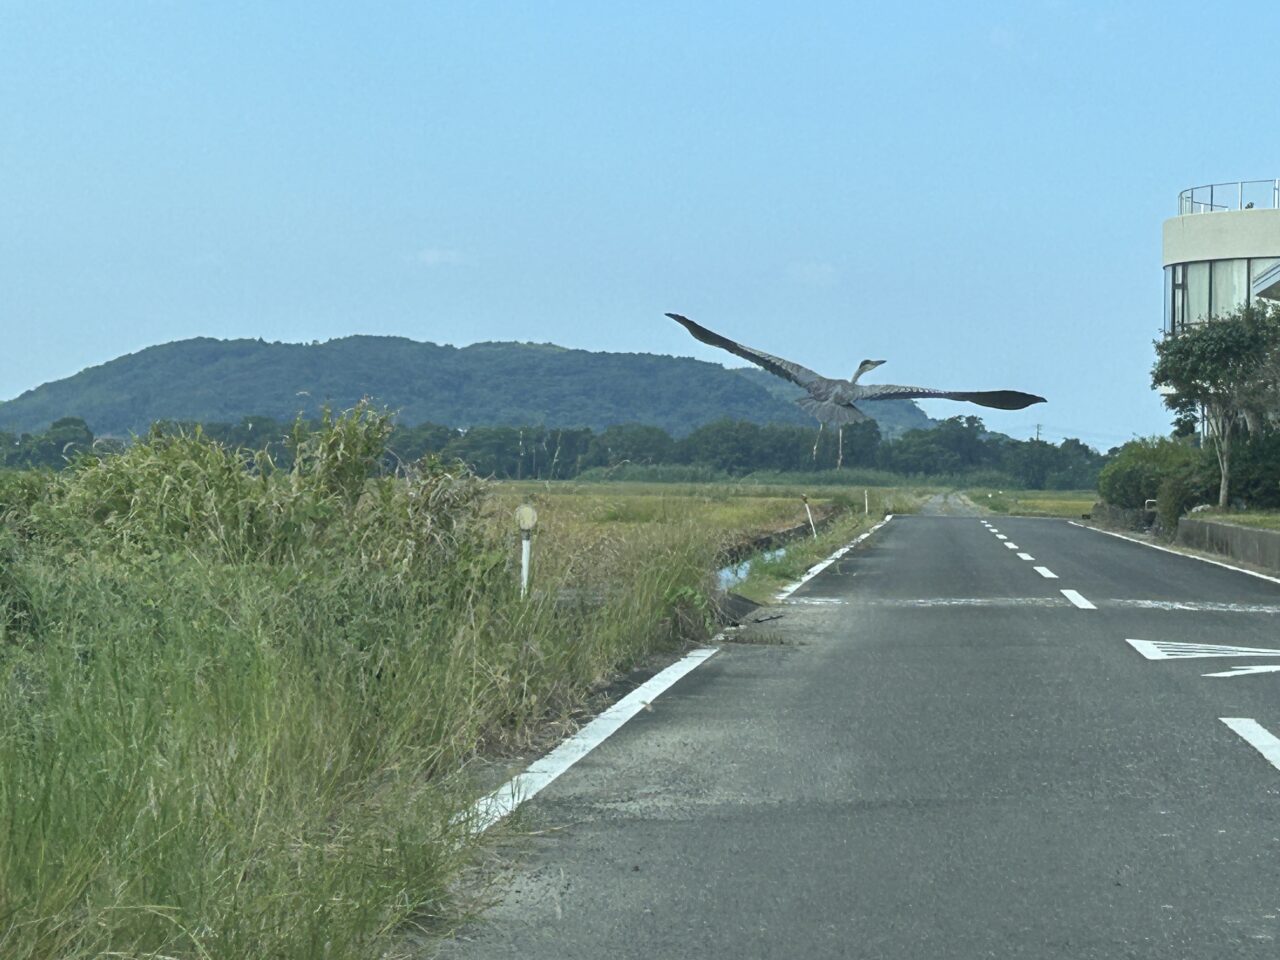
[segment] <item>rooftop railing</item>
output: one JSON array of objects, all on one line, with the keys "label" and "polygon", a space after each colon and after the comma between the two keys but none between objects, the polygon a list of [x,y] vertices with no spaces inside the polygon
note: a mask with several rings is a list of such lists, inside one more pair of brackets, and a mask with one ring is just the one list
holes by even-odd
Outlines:
[{"label": "rooftop railing", "polygon": [[1251,209],[1280,209],[1280,179],[1267,180],[1240,181],[1198,186],[1184,190],[1179,194],[1178,211],[1180,215]]}]

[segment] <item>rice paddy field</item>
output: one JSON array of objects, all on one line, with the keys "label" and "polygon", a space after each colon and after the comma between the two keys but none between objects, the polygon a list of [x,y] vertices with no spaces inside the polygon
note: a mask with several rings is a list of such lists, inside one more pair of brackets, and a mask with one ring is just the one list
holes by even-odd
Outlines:
[{"label": "rice paddy field", "polygon": [[[104,957],[337,958],[398,957],[409,931],[439,929],[456,918],[455,879],[477,852],[464,815],[477,791],[472,761],[522,750],[549,727],[566,726],[587,697],[641,659],[705,639],[713,629],[715,570],[757,541],[804,522],[803,493],[823,523],[818,539],[794,540],[785,557],[761,564],[742,589],[764,594],[887,512],[911,509],[910,491],[739,486],[490,484],[450,465],[426,460],[394,478],[377,474],[390,423],[362,407],[294,440],[296,464],[286,472],[193,436],[147,438],[118,455],[82,462],[58,474],[0,474],[0,955],[9,960]],[[530,594],[520,598],[515,507],[525,502],[538,510]]]},{"label": "rice paddy field", "polygon": [[1076,519],[1089,512],[1099,498],[1096,490],[1076,491],[1020,491],[983,488],[969,490],[965,492],[975,504],[998,514],[1033,517],[1058,517]]},{"label": "rice paddy field", "polygon": [[[866,487],[854,491],[842,486],[768,484],[563,483],[551,485],[531,482],[499,484],[494,497],[496,521],[510,523],[516,504],[529,503],[539,512],[537,563],[548,566],[553,582],[570,582],[581,576],[584,563],[594,565],[625,554],[648,538],[667,536],[704,541],[712,558],[703,590],[709,596],[714,588],[713,569],[761,552],[774,555],[752,560],[749,577],[733,586],[734,592],[765,602],[782,586],[887,513],[912,513],[930,491],[925,488]],[[814,520],[815,535],[809,533],[805,497]],[[786,551],[776,550],[785,534]],[[609,576],[611,583],[624,583],[620,577]]]}]

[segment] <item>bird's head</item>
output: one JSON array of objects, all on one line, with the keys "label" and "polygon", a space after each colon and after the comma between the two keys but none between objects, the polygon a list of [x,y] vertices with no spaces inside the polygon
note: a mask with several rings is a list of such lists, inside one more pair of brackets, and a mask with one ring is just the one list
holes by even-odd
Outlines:
[{"label": "bird's head", "polygon": [[852,377],[850,383],[856,383],[861,376],[871,370],[879,366],[885,362],[884,360],[871,360],[867,359],[862,361]]}]

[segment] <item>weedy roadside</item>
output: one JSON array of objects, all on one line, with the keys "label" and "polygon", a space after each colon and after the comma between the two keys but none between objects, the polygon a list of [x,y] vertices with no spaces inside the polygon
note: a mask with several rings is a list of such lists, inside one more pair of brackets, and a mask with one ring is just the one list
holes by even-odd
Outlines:
[{"label": "weedy roadside", "polygon": [[455,466],[428,459],[390,477],[379,472],[388,417],[364,405],[311,430],[295,429],[288,470],[188,434],[154,434],[114,456],[84,460],[56,474],[0,476],[0,816],[0,956],[25,959],[103,956],[339,958],[386,955],[408,923],[428,927],[451,915],[450,885],[474,843],[455,819],[475,790],[461,771],[477,752],[527,743],[547,720],[568,716],[600,682],[652,652],[706,636],[711,572],[726,542],[795,521],[800,507],[790,491],[771,498],[724,492],[542,491],[532,590],[520,600],[510,507],[534,491],[497,489]]}]

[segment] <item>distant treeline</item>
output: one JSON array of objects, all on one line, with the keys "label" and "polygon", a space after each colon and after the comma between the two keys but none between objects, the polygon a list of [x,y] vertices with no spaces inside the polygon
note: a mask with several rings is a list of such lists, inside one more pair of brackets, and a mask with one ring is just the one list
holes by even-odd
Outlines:
[{"label": "distant treeline", "polygon": [[[388,469],[430,455],[466,462],[480,475],[509,479],[601,479],[639,467],[671,467],[671,479],[684,479],[696,467],[716,475],[738,477],[754,473],[811,473],[836,469],[837,437],[836,431],[725,420],[707,425],[678,440],[659,427],[631,424],[603,429],[489,426],[462,430],[432,423],[396,427],[389,440]],[[984,483],[1000,483],[1032,489],[1093,489],[1108,458],[1074,438],[1057,445],[1038,440],[1021,441],[988,432],[979,417],[951,417],[932,429],[910,430],[895,440],[883,440],[874,421],[851,425],[843,431],[843,463],[846,468],[881,471],[907,477],[960,477],[981,475]],[[110,453],[123,447],[122,440],[96,438],[82,419],[66,418],[55,422],[45,434],[16,436],[0,432],[0,467],[58,469],[77,456]],[[152,429],[164,433],[201,431],[206,437],[232,447],[267,452],[276,466],[291,466],[295,425],[266,417],[246,417],[238,423],[157,423]]]}]

